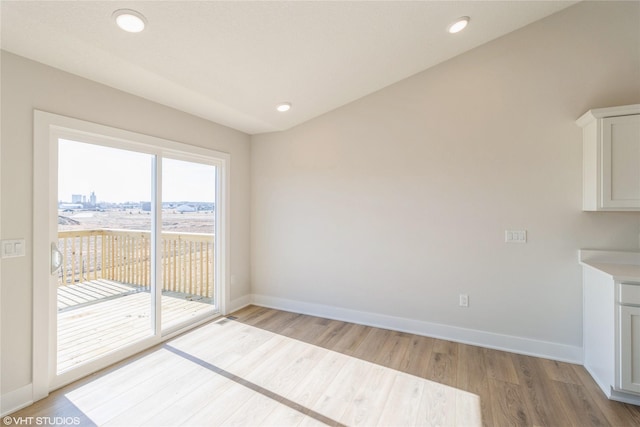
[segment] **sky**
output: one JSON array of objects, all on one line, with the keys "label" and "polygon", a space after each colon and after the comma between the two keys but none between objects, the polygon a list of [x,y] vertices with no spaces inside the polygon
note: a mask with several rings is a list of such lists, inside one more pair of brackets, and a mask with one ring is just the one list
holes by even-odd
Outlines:
[{"label": "sky", "polygon": [[[150,201],[152,188],[152,161],[154,156],[147,154],[61,139],[58,145],[58,200],[71,203],[73,193],[87,196],[88,201],[91,192],[95,192],[98,202],[105,202]],[[184,201],[197,202],[215,202],[215,166],[164,158],[162,167],[163,171],[162,196],[164,202]]]}]

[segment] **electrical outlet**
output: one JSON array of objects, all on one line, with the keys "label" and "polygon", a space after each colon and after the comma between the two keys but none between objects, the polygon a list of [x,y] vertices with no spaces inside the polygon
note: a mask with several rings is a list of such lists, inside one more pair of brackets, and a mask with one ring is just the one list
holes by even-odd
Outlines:
[{"label": "electrical outlet", "polygon": [[459,294],[459,306],[462,307],[468,307],[469,305],[469,299],[468,294]]}]

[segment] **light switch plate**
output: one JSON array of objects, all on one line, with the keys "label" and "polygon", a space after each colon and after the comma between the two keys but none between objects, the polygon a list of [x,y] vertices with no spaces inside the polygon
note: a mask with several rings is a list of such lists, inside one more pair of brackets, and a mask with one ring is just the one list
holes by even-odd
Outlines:
[{"label": "light switch plate", "polygon": [[505,242],[510,243],[526,243],[527,241],[527,231],[525,230],[505,230]]},{"label": "light switch plate", "polygon": [[1,241],[0,246],[1,250],[2,258],[9,258],[25,256],[25,239],[7,239]]}]

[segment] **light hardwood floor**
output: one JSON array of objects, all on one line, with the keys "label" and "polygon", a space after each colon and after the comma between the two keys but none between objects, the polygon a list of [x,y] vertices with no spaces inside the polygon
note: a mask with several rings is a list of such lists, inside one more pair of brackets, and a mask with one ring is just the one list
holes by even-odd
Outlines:
[{"label": "light hardwood floor", "polygon": [[258,307],[248,307],[226,318],[212,322],[99,373],[52,393],[49,397],[12,415],[16,417],[74,417],[83,425],[215,426],[220,425],[255,426],[331,425],[396,426],[422,425],[555,426],[640,426],[640,408],[607,400],[583,367],[430,338]]}]

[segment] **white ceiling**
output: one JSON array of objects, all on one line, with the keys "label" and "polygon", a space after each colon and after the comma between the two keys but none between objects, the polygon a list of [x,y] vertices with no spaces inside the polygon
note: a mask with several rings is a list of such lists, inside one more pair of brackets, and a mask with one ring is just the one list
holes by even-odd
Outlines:
[{"label": "white ceiling", "polygon": [[[287,129],[389,85],[576,3],[571,1],[257,1],[1,1],[1,48],[11,52],[251,134]],[[118,8],[129,8],[141,12],[149,21],[145,31],[137,34],[125,33],[115,26],[112,15]],[[460,16],[471,16],[471,22],[464,32],[454,35],[446,33],[447,25]],[[294,107],[287,113],[278,113],[274,107],[282,101],[290,101]]]}]

